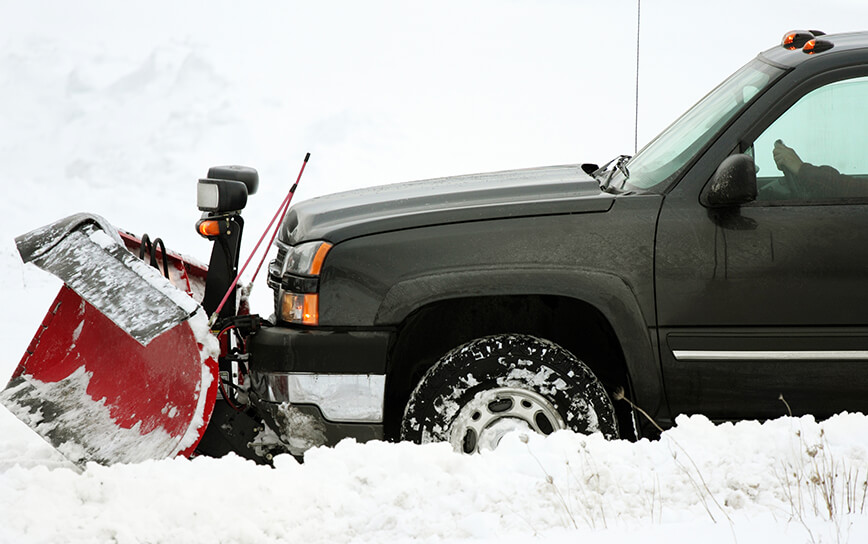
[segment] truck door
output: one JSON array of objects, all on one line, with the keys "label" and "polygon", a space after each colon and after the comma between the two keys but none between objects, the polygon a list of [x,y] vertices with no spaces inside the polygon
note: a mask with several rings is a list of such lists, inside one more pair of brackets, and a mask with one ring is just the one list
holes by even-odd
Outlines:
[{"label": "truck door", "polygon": [[[703,413],[713,419],[763,418],[787,415],[781,395],[796,414],[813,414],[820,419],[844,410],[868,412],[868,183],[868,78],[863,68],[815,79],[788,93],[788,104],[756,121],[742,123],[741,134],[728,136],[738,144],[730,149],[753,155],[757,169],[758,195],[756,202],[728,209],[706,209],[699,202],[699,189],[712,177],[713,167],[699,173],[695,167],[682,182],[693,183],[692,191],[675,189],[665,200],[659,221],[655,270],[658,308],[658,338],[666,392],[672,413]],[[785,174],[779,165],[787,163],[796,171]]]}]

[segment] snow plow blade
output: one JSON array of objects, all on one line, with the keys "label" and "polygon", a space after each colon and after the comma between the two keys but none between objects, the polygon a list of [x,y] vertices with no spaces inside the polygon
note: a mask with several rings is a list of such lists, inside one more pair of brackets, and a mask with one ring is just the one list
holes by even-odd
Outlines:
[{"label": "snow plow blade", "polygon": [[16,244],[23,261],[32,263],[56,276],[118,326],[143,345],[190,317],[200,308],[197,303],[160,276],[158,272],[127,250],[116,229],[98,215],[76,214],[16,238]]},{"label": "snow plow blade", "polygon": [[130,253],[114,228],[98,216],[76,215],[15,239],[23,259],[57,275],[65,282],[6,388],[0,394],[0,402],[75,464],[132,462],[191,454],[204,433],[216,399],[218,345],[208,330],[206,314],[199,304],[151,267]]}]

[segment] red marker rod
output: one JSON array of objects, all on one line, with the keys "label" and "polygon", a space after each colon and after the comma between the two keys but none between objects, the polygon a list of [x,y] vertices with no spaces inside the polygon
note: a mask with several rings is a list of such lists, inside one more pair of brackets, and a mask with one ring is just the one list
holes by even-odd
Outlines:
[{"label": "red marker rod", "polygon": [[[309,151],[305,157],[297,178],[272,219],[255,246],[252,252],[231,284],[209,321],[209,326],[213,327],[221,311],[238,282],[241,276],[257,251],[265,237],[279,217],[280,219],[271,237],[268,247],[270,247],[274,240],[285,215],[310,157]],[[256,277],[267,255],[267,249],[263,254],[262,258],[254,274],[251,284]]]}]

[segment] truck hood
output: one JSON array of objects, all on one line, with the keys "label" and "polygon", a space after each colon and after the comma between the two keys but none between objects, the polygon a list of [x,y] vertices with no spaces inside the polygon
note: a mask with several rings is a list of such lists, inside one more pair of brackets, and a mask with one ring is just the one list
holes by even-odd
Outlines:
[{"label": "truck hood", "polygon": [[566,165],[469,175],[392,184],[333,194],[301,202],[290,209],[281,227],[279,241],[291,245],[310,240],[325,240],[335,244],[348,239],[370,234],[431,225],[527,216],[608,211],[615,198],[610,194],[601,192],[598,183],[577,165]]}]

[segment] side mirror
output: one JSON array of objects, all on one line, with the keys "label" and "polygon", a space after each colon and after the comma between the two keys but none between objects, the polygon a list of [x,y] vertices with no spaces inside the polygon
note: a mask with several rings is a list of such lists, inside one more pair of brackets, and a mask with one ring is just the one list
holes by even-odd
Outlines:
[{"label": "side mirror", "polygon": [[756,168],[753,158],[744,154],[735,154],[726,158],[717,169],[700,197],[702,205],[711,208],[735,207],[755,200],[757,196]]}]

